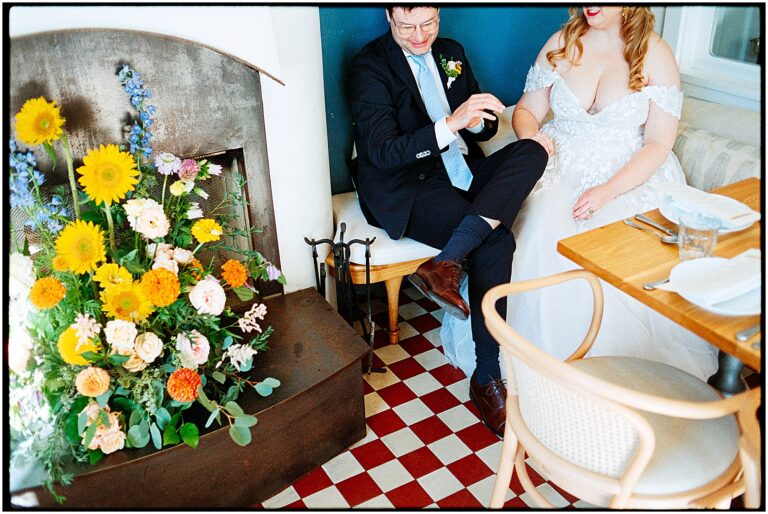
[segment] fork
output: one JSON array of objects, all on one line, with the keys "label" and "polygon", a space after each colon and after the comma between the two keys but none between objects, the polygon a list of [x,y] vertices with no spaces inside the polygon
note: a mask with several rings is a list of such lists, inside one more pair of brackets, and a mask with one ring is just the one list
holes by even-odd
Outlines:
[{"label": "fork", "polygon": [[655,231],[649,228],[639,225],[635,223],[630,219],[625,219],[624,223],[629,226],[635,228],[645,231],[658,237],[661,242],[669,244],[677,244],[679,239],[675,236],[662,235]]}]

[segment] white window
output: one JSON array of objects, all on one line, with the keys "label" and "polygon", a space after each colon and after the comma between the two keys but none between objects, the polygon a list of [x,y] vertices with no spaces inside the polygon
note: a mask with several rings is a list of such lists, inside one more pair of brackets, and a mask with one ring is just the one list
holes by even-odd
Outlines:
[{"label": "white window", "polygon": [[736,107],[759,111],[761,86],[759,56],[761,39],[759,7],[733,6],[696,6],[666,7],[663,16],[662,35],[674,52],[680,69],[683,88],[687,95]]}]

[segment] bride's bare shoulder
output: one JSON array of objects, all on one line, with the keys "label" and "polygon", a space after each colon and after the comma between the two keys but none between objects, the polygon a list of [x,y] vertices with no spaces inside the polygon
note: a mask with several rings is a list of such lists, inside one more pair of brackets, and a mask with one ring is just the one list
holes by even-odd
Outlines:
[{"label": "bride's bare shoulder", "polygon": [[649,85],[679,85],[679,70],[672,50],[666,42],[655,31],[650,37],[644,63],[645,71],[649,80]]},{"label": "bride's bare shoulder", "polygon": [[558,31],[551,35],[540,51],[535,62],[541,67],[547,70],[552,70],[553,66],[549,62],[547,58],[548,53],[564,47],[565,43],[562,35],[562,31]]}]

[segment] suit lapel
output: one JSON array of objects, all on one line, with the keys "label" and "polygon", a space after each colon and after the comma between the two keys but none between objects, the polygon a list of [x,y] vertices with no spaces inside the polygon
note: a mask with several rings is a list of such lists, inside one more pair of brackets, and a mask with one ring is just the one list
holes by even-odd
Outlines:
[{"label": "suit lapel", "polygon": [[388,60],[391,64],[397,76],[406,83],[411,93],[414,97],[417,103],[427,117],[428,114],[412,71],[402,50],[394,41],[390,33],[386,37],[387,42],[386,49],[388,56]]},{"label": "suit lapel", "polygon": [[432,46],[432,54],[440,77],[440,81],[447,98],[452,113],[460,103],[458,96],[458,92],[456,87],[458,78],[454,81],[451,88],[447,88],[448,77],[440,62],[440,54],[447,60],[450,60],[456,56],[446,55],[441,42],[438,38]]}]

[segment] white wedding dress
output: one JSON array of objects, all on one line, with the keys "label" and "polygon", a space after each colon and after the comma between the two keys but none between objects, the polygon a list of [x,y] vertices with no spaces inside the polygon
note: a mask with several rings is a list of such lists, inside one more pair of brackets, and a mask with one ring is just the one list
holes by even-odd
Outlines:
[{"label": "white wedding dress", "polygon": [[[665,112],[680,118],[683,94],[675,87],[649,86],[620,98],[597,113],[587,112],[559,74],[534,65],[528,73],[525,91],[551,86],[550,103],[555,118],[540,129],[554,141],[555,150],[541,178],[522,207],[513,227],[516,243],[510,281],[519,281],[553,274],[580,267],[556,251],[557,240],[656,208],[659,202],[654,184],[665,182],[685,183],[684,176],[676,157],[672,153],[648,181],[612,200],[586,221],[574,221],[572,214],[573,205],[583,191],[606,182],[642,146],[644,126],[651,101]],[[602,281],[605,299],[605,306],[601,330],[588,356],[611,355],[635,356],[670,364],[706,380],[717,369],[717,350],[704,340]],[[508,297],[507,321],[516,331],[558,359],[564,359],[576,349],[586,332],[592,313],[592,293],[585,281],[576,281]],[[444,316],[441,337],[446,357],[470,376],[475,367],[474,348],[469,321]],[[461,293],[467,298],[466,279]]]}]

